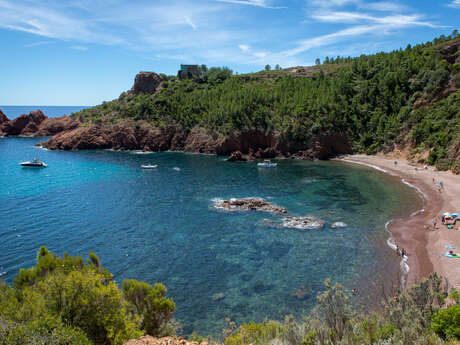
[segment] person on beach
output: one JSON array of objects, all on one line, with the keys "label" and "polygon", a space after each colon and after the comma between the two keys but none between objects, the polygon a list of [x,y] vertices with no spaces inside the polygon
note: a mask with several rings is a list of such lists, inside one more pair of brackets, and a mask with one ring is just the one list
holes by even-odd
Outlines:
[{"label": "person on beach", "polygon": [[433,229],[436,229],[437,221],[436,217],[434,217],[433,220]]},{"label": "person on beach", "polygon": [[442,181],[440,181],[440,189],[444,189],[444,186]]}]

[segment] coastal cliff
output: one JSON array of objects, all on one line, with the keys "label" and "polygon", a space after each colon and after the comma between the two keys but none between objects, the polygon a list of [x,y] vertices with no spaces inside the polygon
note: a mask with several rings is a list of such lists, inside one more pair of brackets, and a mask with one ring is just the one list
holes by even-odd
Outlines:
[{"label": "coastal cliff", "polygon": [[28,114],[24,114],[14,119],[10,120],[0,111],[0,135],[7,136],[51,136],[64,131],[68,131],[77,128],[79,124],[76,120],[68,116],[63,116],[55,118],[48,118],[41,110],[35,110]]},{"label": "coastal cliff", "polygon": [[341,134],[313,137],[309,143],[295,145],[276,134],[271,132],[267,133],[255,130],[237,133],[225,137],[211,135],[203,128],[197,127],[187,132],[173,127],[163,128],[152,127],[147,124],[141,125],[137,124],[131,125],[129,123],[111,126],[92,125],[88,126],[82,126],[59,133],[44,143],[39,143],[43,147],[53,150],[111,149],[120,150],[138,150],[156,152],[171,150],[198,153],[214,154],[228,156],[237,150],[253,159],[261,158],[288,157],[300,159],[327,159],[338,155],[351,153],[351,147],[347,137]]}]

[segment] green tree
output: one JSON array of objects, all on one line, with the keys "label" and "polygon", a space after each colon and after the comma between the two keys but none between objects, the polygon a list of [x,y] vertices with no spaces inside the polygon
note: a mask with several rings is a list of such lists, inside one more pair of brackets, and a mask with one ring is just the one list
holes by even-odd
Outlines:
[{"label": "green tree", "polygon": [[168,321],[172,318],[175,308],[175,304],[172,299],[165,298],[167,289],[162,283],[157,283],[153,286],[147,283],[131,279],[128,279],[123,281],[122,285],[124,294],[126,298],[133,307],[136,314],[141,316],[141,328],[151,335],[164,335],[170,332],[168,328]]}]

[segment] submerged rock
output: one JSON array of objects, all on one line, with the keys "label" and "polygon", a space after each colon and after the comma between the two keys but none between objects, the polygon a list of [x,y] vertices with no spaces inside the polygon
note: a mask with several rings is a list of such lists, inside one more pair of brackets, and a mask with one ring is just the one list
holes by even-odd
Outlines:
[{"label": "submerged rock", "polygon": [[296,289],[295,290],[292,295],[298,299],[302,300],[309,296],[310,294],[310,290],[305,286],[301,286]]},{"label": "submerged rock", "polygon": [[283,220],[282,226],[288,228],[293,228],[303,230],[320,229],[324,227],[325,222],[319,219],[317,219],[313,217],[284,217]]},{"label": "submerged rock", "polygon": [[212,297],[213,301],[217,301],[221,300],[225,298],[225,294],[222,292],[221,292],[214,294]]},{"label": "submerged rock", "polygon": [[342,222],[335,222],[333,223],[332,223],[330,227],[333,228],[341,228],[349,226],[346,223]]},{"label": "submerged rock", "polygon": [[271,203],[259,198],[245,198],[237,199],[234,198],[226,200],[216,200],[216,207],[228,210],[236,210],[247,211],[251,210],[268,212],[273,213],[287,213],[287,209],[271,204]]}]

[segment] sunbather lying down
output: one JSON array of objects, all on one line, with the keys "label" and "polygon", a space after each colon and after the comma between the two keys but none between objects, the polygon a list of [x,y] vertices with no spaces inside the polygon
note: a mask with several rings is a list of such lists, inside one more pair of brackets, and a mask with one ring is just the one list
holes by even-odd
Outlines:
[{"label": "sunbather lying down", "polygon": [[445,255],[446,257],[453,258],[460,258],[460,255],[453,252],[453,250],[449,250]]}]

